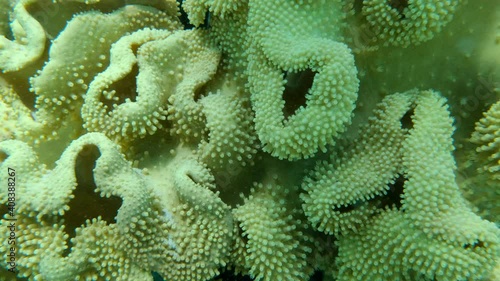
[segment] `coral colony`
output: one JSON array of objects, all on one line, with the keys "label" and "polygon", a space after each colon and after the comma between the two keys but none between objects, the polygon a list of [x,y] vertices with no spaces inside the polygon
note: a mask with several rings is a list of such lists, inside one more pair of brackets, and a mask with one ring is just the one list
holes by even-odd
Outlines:
[{"label": "coral colony", "polygon": [[500,0],[129,0],[0,0],[0,147],[1,255],[0,280],[67,281],[71,280],[264,281],[336,280],[341,281],[499,281],[500,273]]}]

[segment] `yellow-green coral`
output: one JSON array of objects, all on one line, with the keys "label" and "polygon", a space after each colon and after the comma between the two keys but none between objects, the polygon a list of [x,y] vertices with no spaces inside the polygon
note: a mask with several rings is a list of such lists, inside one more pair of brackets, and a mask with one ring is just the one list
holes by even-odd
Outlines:
[{"label": "yellow-green coral", "polygon": [[288,280],[306,280],[311,273],[311,267],[307,262],[307,255],[312,251],[308,244],[308,237],[304,232],[305,228],[297,207],[292,203],[297,200],[292,199],[287,203],[282,198],[290,197],[295,192],[278,185],[270,185],[257,184],[252,189],[252,193],[245,201],[243,205],[236,208],[234,212],[235,218],[242,230],[242,235],[246,241],[244,246],[245,250],[244,264],[239,266],[243,267],[254,280],[275,280],[279,281]]},{"label": "yellow-green coral", "polygon": [[[36,157],[29,147],[18,141],[9,141],[2,143],[2,151],[6,156],[6,160],[2,164],[2,168],[19,166],[18,173],[32,176],[23,180],[24,188],[18,187],[17,198],[38,198],[38,200],[19,200],[16,210],[19,221],[19,259],[18,266],[21,276],[35,276],[42,280],[68,280],[75,279],[79,276],[85,279],[94,276],[104,279],[113,276],[118,280],[128,280],[132,276],[142,276],[146,273],[137,262],[140,255],[130,255],[134,248],[147,248],[159,241],[138,241],[133,237],[144,235],[144,231],[150,231],[153,226],[159,231],[166,228],[166,222],[159,220],[154,214],[158,215],[161,209],[153,197],[136,189],[145,188],[143,176],[128,165],[115,144],[98,134],[88,134],[73,142],[64,152],[56,167],[49,171],[43,169],[22,169],[25,163],[36,163]],[[88,200],[88,194],[94,192],[104,197],[119,197],[121,202],[118,206],[110,203],[107,207],[101,210],[98,201],[88,207],[87,213],[93,213],[92,208],[100,215],[94,218],[82,215],[81,211],[72,209],[77,206],[79,200]],[[107,212],[117,211],[114,223],[103,221],[100,216],[109,217]],[[92,179],[85,178],[88,169],[92,167],[96,157],[95,167],[91,173]],[[134,225],[140,220],[149,227],[135,229]],[[94,245],[97,238],[102,246],[94,249],[90,245]],[[112,210],[117,206],[120,210]],[[94,183],[97,188],[92,190]],[[67,218],[68,213],[73,216]],[[109,262],[103,263],[107,258]]]},{"label": "yellow-green coral", "polygon": [[[35,118],[40,124],[40,129],[35,130],[36,133],[27,131],[27,134],[35,134],[33,137],[40,141],[53,136],[52,135],[62,123],[69,121],[68,115],[79,115],[84,96],[88,89],[90,83],[98,73],[104,70],[110,61],[110,46],[127,33],[149,26],[171,29],[177,28],[178,24],[175,20],[167,18],[167,14],[150,7],[132,5],[120,9],[110,14],[103,14],[99,12],[89,12],[75,16],[64,30],[54,41],[50,48],[49,61],[37,76],[31,79],[32,89],[37,96]],[[79,122],[73,125],[82,127]],[[79,52],[74,51],[76,45]],[[121,22],[117,26],[115,22]]]},{"label": "yellow-green coral", "polygon": [[0,119],[2,123],[2,127],[0,130],[0,141],[11,139],[19,135],[20,131],[24,128],[34,124],[34,122],[31,116],[30,111],[22,102],[12,86],[7,84],[6,81],[0,80]]},{"label": "yellow-green coral", "polygon": [[213,93],[204,98],[200,101],[203,107],[202,111],[204,112],[208,131],[208,139],[201,142],[198,148],[200,157],[208,166],[217,171],[234,170],[236,166],[245,166],[252,161],[254,155],[257,151],[256,136],[252,126],[251,119],[252,115],[248,104],[248,100],[238,97],[239,91],[230,87],[222,92]]},{"label": "yellow-green coral", "polygon": [[500,161],[500,102],[496,102],[484,113],[484,117],[479,120],[476,124],[475,130],[472,134],[470,141],[473,144],[471,153],[464,156],[465,159],[464,163],[460,168],[461,175],[463,175],[462,183],[465,196],[478,210],[479,214],[488,219],[498,223],[500,222],[500,206],[498,202],[500,198]]},{"label": "yellow-green coral", "polygon": [[10,40],[5,36],[0,36],[0,70],[3,72],[17,71],[23,68],[37,60],[42,56],[45,49],[46,36],[42,26],[26,9],[27,5],[35,1],[27,0],[18,1],[13,8],[11,16],[10,28],[14,40]]},{"label": "yellow-green coral", "polygon": [[[91,131],[105,132],[109,136],[115,139],[120,140],[131,138],[143,137],[147,134],[153,134],[164,126],[160,122],[168,118],[166,114],[175,124],[171,130],[173,134],[180,135],[184,140],[199,139],[204,130],[204,120],[200,104],[196,102],[196,96],[201,87],[214,75],[219,58],[219,53],[210,46],[203,42],[204,35],[201,30],[171,32],[163,30],[142,30],[128,36],[123,37],[111,48],[111,63],[109,67],[95,78],[88,91],[82,110],[82,116],[85,121],[84,127]],[[136,76],[136,83],[130,83],[130,76]],[[171,104],[166,106],[168,100]]]},{"label": "yellow-green coral", "polygon": [[360,137],[354,141],[353,145],[346,144],[338,148],[338,153],[332,154],[330,163],[321,160],[303,181],[302,187],[306,193],[302,195],[304,211],[313,227],[328,234],[337,234],[342,233],[346,235],[351,231],[355,231],[367,222],[376,210],[378,202],[373,202],[373,198],[387,193],[392,183],[396,180],[398,173],[402,173],[401,145],[408,125],[402,119],[410,111],[415,102],[416,91],[401,94],[396,94],[386,97],[377,108],[373,117],[369,119],[368,124],[360,129]]},{"label": "yellow-green coral", "polygon": [[198,141],[205,132],[204,123],[205,122],[198,99],[204,94],[203,88],[210,80],[214,78],[220,58],[220,54],[207,40],[205,32],[199,30],[182,34],[178,34],[174,40],[179,41],[177,45],[172,46],[172,55],[182,59],[176,67],[177,80],[183,79],[175,86],[176,92],[169,97],[168,119],[173,121],[172,129],[172,133],[178,135],[182,138],[187,141],[194,139]]},{"label": "yellow-green coral", "polygon": [[[455,163],[451,153],[453,148],[451,135],[453,131],[452,122],[443,99],[431,91],[423,91],[416,98],[416,105],[411,116],[412,126],[403,142],[401,151],[403,166],[407,179],[404,184],[400,210],[386,210],[355,235],[349,235],[339,242],[339,280],[417,280],[419,279],[458,280],[472,276],[476,278],[486,277],[495,265],[500,247],[500,231],[493,223],[483,220],[469,209],[456,184],[454,175]],[[385,265],[378,265],[381,260],[385,261]]]},{"label": "yellow-green coral", "polygon": [[[27,187],[16,196],[40,199],[24,201],[16,208],[19,224],[19,268],[21,276],[36,276],[41,280],[76,280],[80,278],[88,280],[130,280],[136,278],[144,280],[151,276],[150,270],[157,271],[168,279],[185,280],[206,280],[217,274],[219,267],[227,263],[232,234],[230,210],[209,188],[213,186],[209,171],[192,156],[181,154],[170,165],[175,168],[172,185],[164,185],[161,179],[146,176],[140,171],[131,167],[118,150],[116,145],[101,134],[93,133],[84,136],[75,141],[66,149],[54,170],[47,171],[37,163],[36,156],[28,146],[18,141],[3,141],[0,151],[6,158],[0,167],[16,167],[19,174],[31,175],[30,179],[23,179]],[[90,199],[95,191],[96,198],[84,213],[76,208],[81,206],[76,201]],[[153,192],[153,186],[165,188],[170,197],[162,201]],[[105,198],[120,198],[118,203]],[[99,200],[107,200],[106,205],[101,206]],[[117,212],[115,217],[108,217],[110,212]],[[85,218],[82,225],[74,224]],[[6,204],[7,198],[1,197],[2,202]],[[2,252],[6,253],[8,248],[3,247]],[[93,213],[100,216],[87,217]]]},{"label": "yellow-green coral", "polygon": [[[328,5],[317,3],[304,3],[300,5],[289,3],[280,4],[272,1],[250,1],[248,17],[250,48],[248,73],[255,117],[256,129],[263,144],[263,149],[280,158],[296,159],[313,155],[318,149],[325,150],[327,144],[333,144],[333,138],[343,131],[345,124],[349,122],[350,114],[354,107],[358,85],[353,58],[349,50],[344,44],[336,42],[338,25],[326,20],[331,18],[339,20],[338,3]],[[315,73],[311,88],[305,95],[306,103],[286,119],[282,112],[285,105],[282,97],[285,84],[283,73],[303,71],[307,69]],[[306,23],[301,18],[310,18]],[[273,8],[279,5],[280,9]]]},{"label": "yellow-green coral", "polygon": [[480,155],[478,160],[482,165],[479,169],[481,173],[486,173],[490,175],[491,180],[500,183],[500,101],[491,106],[491,108],[485,113],[483,118],[476,124],[476,127],[470,141],[478,146],[476,149],[477,153]]},{"label": "yellow-green coral", "polygon": [[[153,134],[162,125],[158,122],[165,119],[166,112],[160,105],[165,103],[170,93],[167,89],[171,88],[171,78],[160,81],[160,77],[167,76],[168,69],[164,69],[158,72],[156,65],[171,62],[162,56],[159,51],[146,43],[164,39],[171,35],[171,31],[144,29],[121,38],[112,46],[110,64],[108,68],[95,77],[87,92],[82,110],[82,116],[85,128],[90,131],[104,132],[111,138],[119,140],[131,136],[143,136],[148,133]],[[137,76],[137,81],[129,82],[129,75]],[[173,69],[177,65],[173,64]],[[124,80],[122,84],[120,80]]]},{"label": "yellow-green coral", "polygon": [[[320,149],[324,151],[327,145],[334,142],[333,138],[338,135],[349,121],[354,105],[358,83],[352,54],[345,44],[336,42],[340,35],[340,22],[343,17],[341,12],[342,4],[336,0],[331,3],[288,3],[277,1],[248,1],[248,7],[238,7],[234,15],[235,19],[230,18],[229,28],[223,27],[224,33],[213,32],[216,41],[221,42],[223,48],[231,48],[235,52],[230,55],[237,57],[229,62],[229,67],[243,70],[248,78],[253,108],[255,112],[255,127],[263,146],[263,150],[279,158],[297,159],[310,157]],[[284,116],[282,112],[286,104],[282,98],[286,82],[283,74],[302,72],[307,70],[315,73],[311,88],[305,93],[298,93],[306,96],[305,105],[300,107],[290,116]],[[199,7],[189,0],[188,9],[193,17],[199,18]],[[222,25],[216,19],[215,26]],[[306,22],[301,18],[309,18]],[[335,19],[333,23],[328,19]],[[247,49],[240,49],[242,45]]]},{"label": "yellow-green coral", "polygon": [[[404,193],[402,202],[406,213],[412,221],[415,226],[421,228],[427,235],[441,239],[457,239],[462,244],[474,244],[477,238],[466,233],[474,228],[465,226],[468,222],[475,224],[482,221],[468,209],[456,183],[454,174],[456,167],[452,153],[454,149],[452,135],[454,129],[452,123],[445,100],[432,91],[425,91],[419,95],[412,119],[413,127],[404,141],[402,150],[403,162],[403,168],[408,179],[405,183]],[[464,233],[456,229],[468,230]],[[440,163],[435,166],[430,163]]]},{"label": "yellow-green coral", "polygon": [[[213,176],[204,164],[197,161],[189,150],[179,149],[169,164],[155,169],[154,184],[157,185],[156,191],[164,207],[163,212],[163,218],[168,220],[172,226],[171,231],[165,235],[158,235],[169,248],[167,257],[162,251],[157,251],[158,255],[150,257],[153,264],[151,269],[158,272],[167,280],[208,280],[218,274],[220,268],[226,265],[229,261],[230,246],[233,240],[233,219],[230,212],[230,208],[220,199],[214,191],[215,185]],[[147,236],[142,238],[147,240]]]}]

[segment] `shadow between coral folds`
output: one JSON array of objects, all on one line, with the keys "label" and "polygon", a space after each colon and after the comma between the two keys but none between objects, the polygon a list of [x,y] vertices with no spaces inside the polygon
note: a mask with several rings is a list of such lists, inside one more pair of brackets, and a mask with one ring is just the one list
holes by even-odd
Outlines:
[{"label": "shadow between coral folds", "polygon": [[76,159],[75,170],[75,174],[77,181],[77,185],[73,192],[73,197],[68,204],[70,209],[64,214],[63,218],[65,222],[65,231],[69,236],[67,242],[68,247],[63,254],[64,257],[70,254],[72,246],[71,239],[76,236],[76,228],[81,227],[88,220],[95,218],[100,217],[109,224],[116,223],[116,217],[118,210],[121,206],[122,202],[121,198],[114,196],[105,199],[95,192],[96,186],[93,175],[93,171],[97,160],[101,155],[96,145],[86,145],[79,153]]},{"label": "shadow between coral folds", "polygon": [[283,112],[286,121],[291,116],[301,107],[306,107],[306,96],[312,86],[314,79],[316,73],[309,69],[298,72],[284,72],[284,79],[286,80],[285,89],[283,93],[283,98],[285,102],[285,107],[283,108]]}]

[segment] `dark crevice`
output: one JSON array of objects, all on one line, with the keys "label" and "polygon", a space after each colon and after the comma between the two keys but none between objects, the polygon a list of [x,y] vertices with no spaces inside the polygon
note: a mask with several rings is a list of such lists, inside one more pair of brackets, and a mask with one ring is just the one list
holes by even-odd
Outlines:
[{"label": "dark crevice", "polygon": [[413,123],[412,117],[414,114],[414,108],[413,108],[409,110],[403,115],[403,116],[400,121],[403,129],[412,129],[414,124]]},{"label": "dark crevice", "polygon": [[[116,91],[112,99],[106,99],[102,94],[100,100],[106,107],[107,113],[113,110],[114,106],[118,106],[120,104],[125,103],[128,98],[132,102],[136,102],[137,93],[136,78],[139,72],[140,71],[136,63],[127,75],[118,81],[110,85],[106,90],[107,92]],[[134,51],[137,52],[137,50]]]},{"label": "dark crevice", "polygon": [[[9,209],[8,205],[5,204],[4,206],[3,204],[0,210],[0,218],[5,218],[5,216],[9,213]],[[10,214],[8,217],[9,218],[11,218]]]},{"label": "dark crevice", "polygon": [[164,281],[164,280],[159,273],[155,272],[152,272],[153,280],[154,281]]},{"label": "dark crevice", "polygon": [[292,72],[284,72],[284,79],[286,80],[285,89],[283,93],[283,98],[285,102],[285,105],[283,109],[283,113],[286,121],[291,116],[301,107],[306,107],[306,96],[313,83],[314,79],[316,73],[309,69],[296,73]]},{"label": "dark crevice", "polygon": [[191,174],[187,173],[186,175],[193,183],[198,184],[199,184],[193,177]]},{"label": "dark crevice", "polygon": [[30,83],[30,79],[26,79],[26,77],[35,77],[39,75],[37,72],[43,68],[44,64],[48,59],[48,52],[50,45],[50,41],[46,39],[45,46],[45,50],[39,59],[32,63],[27,65],[19,71],[2,73],[2,78],[6,80],[0,83],[0,87],[12,87],[12,88],[19,98],[23,105],[27,107],[30,111],[35,111],[35,107],[37,96],[41,94],[41,93],[34,94],[32,90],[32,86]]},{"label": "dark crevice", "polygon": [[199,26],[199,28],[208,29],[210,28],[210,21],[211,15],[209,11],[208,10],[205,12],[205,16],[204,23]]},{"label": "dark crevice", "polygon": [[401,17],[401,20],[406,18],[405,14],[404,13],[404,9],[409,6],[408,0],[388,0],[389,4],[392,8],[397,10]]},{"label": "dark crevice", "polygon": [[484,241],[478,240],[476,242],[471,245],[472,244],[467,244],[463,245],[463,248],[466,249],[475,249],[479,247],[480,248],[484,248],[485,246],[483,242]]},{"label": "dark crevice", "polygon": [[[245,275],[237,274],[230,268],[225,267],[227,268],[221,268],[220,271],[221,273],[210,280],[212,281],[250,281],[255,280],[250,277],[251,276]],[[310,281],[321,281],[325,280],[324,274],[323,271],[318,270],[314,272],[314,274],[307,280]],[[158,276],[158,279],[154,279],[154,281],[162,281],[164,280],[159,278],[162,278]]]},{"label": "dark crevice", "polygon": [[404,192],[404,184],[407,179],[403,176],[405,175],[398,174],[397,178],[393,181],[395,182],[388,185],[389,189],[387,194],[383,197],[383,199],[381,203],[383,208],[387,206],[393,206],[400,210],[402,206],[402,196]]},{"label": "dark crevice", "polygon": [[397,209],[401,209],[402,205],[402,195],[404,191],[404,185],[406,178],[402,175],[398,175],[398,176],[393,183],[388,184],[388,190],[387,194],[383,194],[375,196],[370,199],[365,201],[359,200],[351,204],[337,208],[333,210],[341,213],[347,213],[357,208],[363,204],[376,204],[380,208],[384,208],[389,206],[393,206],[397,208]]},{"label": "dark crevice", "polygon": [[184,27],[185,30],[192,29],[196,28],[195,27],[195,26],[190,23],[188,16],[184,9],[183,10],[182,0],[177,0],[180,12],[179,20]]},{"label": "dark crevice", "polygon": [[196,88],[194,91],[194,98],[193,98],[195,102],[198,102],[201,98],[205,97],[208,93],[207,92],[207,84],[205,84],[200,87]]},{"label": "dark crevice", "polygon": [[[0,209],[0,218],[4,218],[5,216],[9,211],[9,207],[6,203],[4,206],[3,204],[1,208]],[[0,163],[4,162],[9,156],[9,155],[1,151],[0,152]],[[6,170],[5,172],[7,172],[7,167]],[[7,186],[7,183],[6,184]]]},{"label": "dark crevice", "polygon": [[339,212],[341,213],[345,213],[349,212],[353,210],[357,207],[359,206],[359,202],[356,202],[356,203],[345,206],[339,207],[340,208],[335,208],[334,210]]},{"label": "dark crevice", "polygon": [[235,207],[244,203],[244,198],[250,196],[251,190],[250,188],[241,188],[241,186],[248,186],[248,175],[252,175],[252,180],[256,182],[264,181],[264,176],[268,174],[266,170],[267,161],[262,158],[263,152],[258,152],[254,159],[256,164],[243,167],[236,165],[229,165],[224,169],[214,171],[215,183],[220,193],[220,197],[223,202],[231,207]]},{"label": "dark crevice", "polygon": [[[183,8],[182,2],[184,2],[181,0],[177,0],[178,4],[180,8],[180,14],[179,19],[185,30],[192,29],[196,28],[195,27],[189,20],[188,15]],[[205,16],[204,23],[199,26],[199,28],[203,28],[206,29],[210,28],[210,13],[208,10],[205,12]]]},{"label": "dark crevice", "polygon": [[93,170],[95,167],[96,160],[100,157],[100,153],[97,147],[93,145],[87,145],[81,150],[76,159],[75,170],[77,185],[73,193],[73,197],[68,204],[70,209],[63,215],[65,230],[69,237],[67,241],[68,247],[62,255],[67,256],[71,251],[72,246],[71,239],[76,236],[76,228],[81,227],[87,220],[91,220],[98,217],[109,224],[116,223],[116,217],[118,210],[121,206],[122,202],[121,198],[114,196],[108,198],[104,198],[94,191],[96,188],[93,175]]},{"label": "dark crevice", "polygon": [[323,271],[322,271],[316,270],[318,271],[315,271],[313,275],[312,275],[310,279],[311,281],[314,280],[322,280],[324,279],[324,275]]},{"label": "dark crevice", "polygon": [[138,51],[138,48],[141,46],[138,44],[133,44],[130,46],[133,53],[137,58]]},{"label": "dark crevice", "polygon": [[245,247],[248,243],[248,238],[240,224],[237,225],[238,229],[238,233],[242,234],[241,235],[241,238],[243,242],[245,245]]},{"label": "dark crevice", "polygon": [[246,275],[237,274],[230,269],[226,268],[223,268],[219,270],[222,272],[211,280],[224,281],[252,281],[253,279]]}]

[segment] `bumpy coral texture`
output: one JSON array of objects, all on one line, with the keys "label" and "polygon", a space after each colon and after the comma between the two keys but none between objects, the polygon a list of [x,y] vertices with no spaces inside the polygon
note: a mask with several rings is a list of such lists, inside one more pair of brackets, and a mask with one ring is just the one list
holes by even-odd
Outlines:
[{"label": "bumpy coral texture", "polygon": [[0,280],[60,281],[77,280],[172,280],[195,281],[238,280],[279,281],[335,280],[417,281],[498,280],[500,260],[499,199],[500,173],[500,96],[498,81],[500,74],[500,4],[490,0],[462,1],[440,0],[241,0],[129,1],[109,0],[0,0],[0,205],[14,201],[6,186],[15,187],[15,204],[9,213],[3,208],[0,226],[5,232],[15,217],[16,245],[0,242],[0,256],[16,255],[15,264],[0,261]]},{"label": "bumpy coral texture", "polygon": [[464,175],[463,184],[463,188],[466,198],[470,200],[478,209],[477,211],[486,218],[500,224],[500,207],[498,203],[500,199],[500,193],[498,187],[500,183],[500,101],[490,107],[476,124],[475,129],[469,140],[473,145],[470,154],[466,155],[466,160],[462,166],[461,171]]},{"label": "bumpy coral texture", "polygon": [[310,273],[311,267],[307,262],[307,256],[312,250],[307,243],[308,237],[304,233],[305,225],[297,215],[298,207],[293,205],[293,200],[286,202],[280,199],[289,196],[290,191],[278,185],[266,185],[260,184],[251,189],[251,194],[245,201],[243,205],[235,209],[234,215],[242,230],[243,237],[247,240],[244,247],[245,261],[242,267],[248,271],[250,276],[256,280],[304,280]]},{"label": "bumpy coral texture", "polygon": [[[13,8],[11,16],[12,18],[11,27],[12,35],[14,40],[10,40],[3,35],[0,39],[0,68],[4,71],[16,71],[24,67],[34,61],[40,58],[43,54],[45,46],[46,36],[43,28],[39,22],[27,11],[26,7],[31,1],[18,1]],[[9,1],[3,1],[3,3],[9,3]]]},{"label": "bumpy coral texture", "polygon": [[[375,212],[378,203],[371,199],[377,196],[386,194],[389,190],[389,184],[394,182],[398,174],[402,172],[401,146],[406,130],[400,120],[410,110],[415,93],[406,93],[391,96],[383,100],[375,112],[375,116],[369,119],[368,124],[360,129],[360,137],[355,140],[354,146],[345,145],[340,147],[338,153],[332,154],[331,161],[320,161],[304,180],[302,187],[307,192],[302,195],[304,211],[314,228],[329,234],[348,233],[357,229],[368,221],[370,216]],[[359,206],[356,209],[348,212],[342,211],[355,204]]]},{"label": "bumpy coral texture", "polygon": [[485,113],[483,118],[477,122],[475,130],[471,138],[471,142],[477,145],[476,151],[479,155],[480,161],[484,163],[480,170],[481,173],[486,173],[491,174],[492,181],[500,182],[500,126],[499,128],[500,120],[500,101],[491,106],[491,108]]}]

